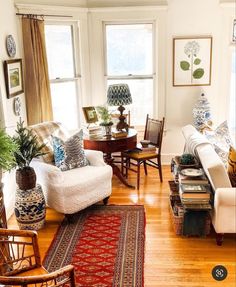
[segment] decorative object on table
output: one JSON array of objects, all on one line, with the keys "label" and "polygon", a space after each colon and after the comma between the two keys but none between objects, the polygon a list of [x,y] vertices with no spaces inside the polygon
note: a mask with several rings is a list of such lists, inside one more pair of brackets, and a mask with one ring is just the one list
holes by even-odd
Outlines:
[{"label": "decorative object on table", "polygon": [[22,60],[21,59],[18,59],[14,60],[10,60],[4,61],[4,70],[5,82],[6,86],[7,98],[10,98],[15,96],[24,92],[23,81],[22,62]]},{"label": "decorative object on table", "polygon": [[17,189],[15,199],[15,215],[20,229],[37,230],[41,229],[44,226],[46,213],[46,205],[44,195],[41,187],[38,183],[34,188],[25,190]]},{"label": "decorative object on table", "polygon": [[[15,207],[15,214],[19,224],[20,228],[28,229],[41,228],[44,222],[45,214],[45,202],[43,194],[39,185],[36,186],[36,174],[34,170],[30,165],[32,159],[44,155],[41,151],[45,145],[38,145],[37,137],[32,134],[32,131],[23,126],[23,122],[21,121],[17,123],[16,135],[12,138],[17,145],[18,149],[15,153],[15,159],[17,167],[16,174],[16,181],[18,186]],[[23,223],[25,220],[29,225]],[[36,221],[39,221],[37,226]]]},{"label": "decorative object on table", "polygon": [[20,116],[21,110],[21,102],[19,97],[15,97],[17,98],[14,98],[13,103],[13,107],[14,113],[16,116]]},{"label": "decorative object on table", "polygon": [[128,84],[113,84],[115,85],[111,85],[108,87],[107,96],[107,101],[108,105],[113,106],[119,106],[118,109],[119,113],[120,111],[119,121],[116,127],[118,131],[119,130],[125,129],[128,131],[129,126],[128,125],[125,121],[126,117],[123,114],[123,113],[125,109],[123,106],[124,105],[128,105],[132,103],[132,99]]},{"label": "decorative object on table", "polygon": [[86,122],[90,124],[91,123],[96,123],[98,120],[97,114],[95,108],[96,107],[90,106],[88,107],[84,107],[82,108],[83,110],[84,115]]},{"label": "decorative object on table", "polygon": [[193,37],[179,37],[173,39],[173,86],[196,86],[211,85],[211,72],[212,50],[212,36]]},{"label": "decorative object on table", "polygon": [[74,223],[68,225],[65,220],[59,228],[43,262],[44,267],[50,272],[55,270],[60,266],[70,263],[74,265],[75,269],[75,280],[78,286],[88,286],[88,278],[89,280],[89,286],[129,286],[144,287],[144,262],[145,228],[145,214],[144,207],[136,205],[130,206],[103,206],[95,205],[74,215]]},{"label": "decorative object on table", "polygon": [[198,99],[194,107],[192,112],[193,114],[193,118],[194,126],[195,126],[197,130],[202,131],[206,128],[212,126],[211,115],[210,104],[204,93],[202,93],[200,97]]},{"label": "decorative object on table", "polygon": [[184,168],[186,169],[182,169],[181,172],[182,175],[192,177],[198,177],[203,175],[204,173],[202,169],[190,168]]},{"label": "decorative object on table", "polygon": [[58,137],[54,136],[52,136],[53,147],[54,153],[55,165],[63,171],[70,170],[76,168],[87,166],[89,163],[87,159],[86,158],[85,153],[83,147],[83,132],[81,129],[80,131],[73,135],[65,141],[62,139]]},{"label": "decorative object on table", "polygon": [[116,130],[112,131],[112,137],[117,138],[119,138],[126,137],[128,134],[129,133],[123,130],[119,131],[120,130]]},{"label": "decorative object on table", "polygon": [[232,186],[232,187],[236,187],[236,149],[234,147],[230,146],[228,160],[228,167],[227,169],[228,173]]},{"label": "decorative object on table", "polygon": [[97,106],[96,109],[98,113],[100,122],[100,126],[103,126],[105,131],[105,136],[110,137],[112,135],[111,130],[111,128],[113,124],[112,119],[111,121],[111,116],[107,107],[105,106]]},{"label": "decorative object on table", "polygon": [[227,167],[228,161],[228,157],[230,146],[233,146],[233,142],[230,133],[227,121],[225,121],[219,125],[216,129],[210,131],[206,130],[204,130],[204,134],[207,139],[213,146],[216,152],[226,167]]},{"label": "decorative object on table", "polygon": [[13,58],[15,56],[16,52],[16,46],[15,41],[12,35],[8,35],[6,38],[6,47],[8,55]]},{"label": "decorative object on table", "polygon": [[236,43],[236,19],[234,19],[233,24],[233,29],[232,42],[235,43]]}]

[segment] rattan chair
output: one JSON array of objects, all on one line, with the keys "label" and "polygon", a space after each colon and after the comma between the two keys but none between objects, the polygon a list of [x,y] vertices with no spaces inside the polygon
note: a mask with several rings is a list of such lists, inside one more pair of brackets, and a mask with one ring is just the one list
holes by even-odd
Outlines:
[{"label": "rattan chair", "polygon": [[37,232],[33,231],[12,230],[0,228],[0,285],[20,286],[27,287],[27,286],[60,287],[64,286],[71,287],[75,287],[74,268],[72,265],[65,266],[54,272],[49,273],[42,267],[41,262],[37,238]]},{"label": "rattan chair", "polygon": [[[147,165],[151,166],[158,169],[161,183],[163,180],[162,176],[161,155],[162,138],[163,136],[165,117],[161,120],[152,119],[147,114],[144,137],[144,140],[149,140],[151,145],[156,147],[156,152],[142,152],[137,149],[129,151],[122,152],[122,173],[128,176],[128,170],[130,170],[137,173],[137,190],[140,186],[140,167],[142,163],[144,165],[145,175],[147,175]],[[131,167],[136,165],[137,169]]]}]

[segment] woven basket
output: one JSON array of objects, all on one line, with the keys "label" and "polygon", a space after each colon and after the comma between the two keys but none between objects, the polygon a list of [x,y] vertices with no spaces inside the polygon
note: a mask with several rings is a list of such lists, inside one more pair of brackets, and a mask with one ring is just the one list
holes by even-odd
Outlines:
[{"label": "woven basket", "polygon": [[36,174],[33,168],[29,167],[25,168],[20,170],[19,168],[16,172],[16,182],[19,188],[19,189],[24,190],[32,189],[35,188],[36,184]]},{"label": "woven basket", "polygon": [[184,217],[182,216],[175,215],[173,208],[174,204],[175,201],[170,199],[169,204],[170,204],[171,216],[174,229],[174,230],[177,236],[178,235],[182,235],[183,233],[183,223]]}]

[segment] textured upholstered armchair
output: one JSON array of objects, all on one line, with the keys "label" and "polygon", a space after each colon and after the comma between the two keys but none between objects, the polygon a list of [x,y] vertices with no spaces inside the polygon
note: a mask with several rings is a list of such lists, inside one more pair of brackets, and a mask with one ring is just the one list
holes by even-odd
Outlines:
[{"label": "textured upholstered armchair", "polygon": [[41,124],[30,127],[34,133],[38,136],[39,140],[47,144],[47,158],[41,159],[33,160],[31,164],[35,170],[37,175],[37,182],[41,184],[46,198],[47,205],[59,212],[66,214],[73,214],[89,206],[102,200],[106,203],[111,193],[111,187],[112,171],[111,167],[106,164],[103,159],[103,153],[99,151],[85,150],[85,154],[88,161],[89,165],[82,167],[64,171],[62,171],[52,163],[53,156],[52,151],[52,147],[50,147],[50,138],[53,133],[61,134],[62,137],[66,137],[65,131],[60,124],[53,122],[46,122]]}]

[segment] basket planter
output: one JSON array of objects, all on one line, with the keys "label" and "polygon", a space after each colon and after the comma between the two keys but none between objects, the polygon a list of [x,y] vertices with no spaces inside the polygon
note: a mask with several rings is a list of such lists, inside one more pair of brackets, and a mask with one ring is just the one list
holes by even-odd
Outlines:
[{"label": "basket planter", "polygon": [[17,169],[16,172],[16,182],[19,188],[19,189],[23,190],[27,190],[35,188],[36,184],[36,174],[33,168],[29,167],[22,169]]},{"label": "basket planter", "polygon": [[44,197],[41,186],[38,183],[35,188],[26,190],[17,189],[16,193],[15,206],[15,213],[18,224],[20,229],[35,230],[37,230],[43,227],[45,222],[46,210],[45,198]]}]

